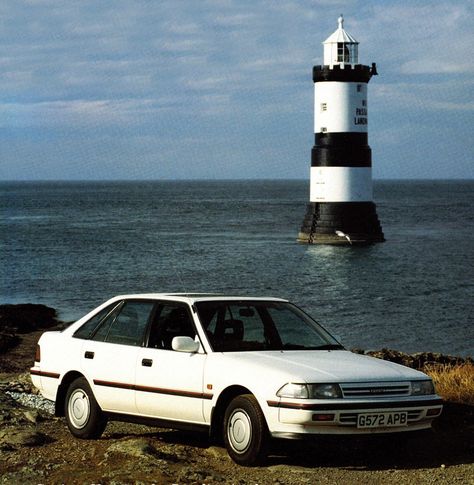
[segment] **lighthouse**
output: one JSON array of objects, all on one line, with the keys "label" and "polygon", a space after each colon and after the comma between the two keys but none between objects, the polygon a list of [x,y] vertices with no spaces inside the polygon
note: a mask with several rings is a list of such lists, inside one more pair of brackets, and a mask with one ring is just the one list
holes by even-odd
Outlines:
[{"label": "lighthouse", "polygon": [[314,123],[315,143],[311,155],[310,184],[310,200],[298,238],[298,242],[313,244],[367,244],[384,241],[384,237],[373,200],[371,150],[368,144],[368,84],[372,76],[377,74],[375,62],[371,67],[358,63],[358,42],[343,29],[344,20],[342,14],[338,20],[338,29],[324,41],[324,65],[313,66],[313,79],[315,91],[314,106]]}]

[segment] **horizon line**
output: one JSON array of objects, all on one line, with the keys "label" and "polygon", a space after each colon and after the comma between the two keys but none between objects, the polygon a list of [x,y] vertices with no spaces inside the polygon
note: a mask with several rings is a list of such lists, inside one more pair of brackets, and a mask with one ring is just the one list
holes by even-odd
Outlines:
[{"label": "horizon line", "polygon": [[[101,183],[108,182],[161,182],[239,182],[243,181],[247,182],[256,181],[293,181],[310,182],[309,179],[303,178],[263,178],[170,178],[132,179],[121,178],[113,179],[65,179],[61,178],[53,179],[0,179],[0,183],[44,183],[51,182],[92,183],[97,182]],[[387,178],[374,178],[373,181],[392,181],[417,182],[470,181],[474,181],[474,177],[433,178]]]}]

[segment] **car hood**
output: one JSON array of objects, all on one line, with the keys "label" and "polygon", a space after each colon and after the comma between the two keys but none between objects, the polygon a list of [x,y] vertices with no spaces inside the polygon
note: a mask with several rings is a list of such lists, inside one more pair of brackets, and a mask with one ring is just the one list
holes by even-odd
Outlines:
[{"label": "car hood", "polygon": [[342,350],[322,351],[273,351],[230,353],[222,354],[233,367],[252,371],[252,367],[256,373],[268,372],[269,377],[272,374],[286,375],[288,379],[294,382],[364,382],[393,381],[426,378],[426,375],[421,372],[390,362]]}]

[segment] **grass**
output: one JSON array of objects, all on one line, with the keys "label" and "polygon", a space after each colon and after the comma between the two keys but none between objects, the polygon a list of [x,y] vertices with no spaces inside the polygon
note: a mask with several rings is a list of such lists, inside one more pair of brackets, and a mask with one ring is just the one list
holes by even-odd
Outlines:
[{"label": "grass", "polygon": [[434,364],[425,366],[424,371],[432,378],[436,388],[437,393],[446,401],[470,405],[474,406],[474,365],[470,363],[455,365],[438,365]]}]

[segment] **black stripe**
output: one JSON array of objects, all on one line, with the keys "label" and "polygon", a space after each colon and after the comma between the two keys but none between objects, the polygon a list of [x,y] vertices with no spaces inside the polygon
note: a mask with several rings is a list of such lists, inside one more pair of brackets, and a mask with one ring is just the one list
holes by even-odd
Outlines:
[{"label": "black stripe", "polygon": [[100,386],[139,391],[146,392],[183,397],[195,398],[207,400],[211,400],[213,398],[213,394],[193,392],[191,391],[178,390],[172,389],[158,388],[147,386],[137,385],[107,381],[99,380],[93,380],[94,384]]},{"label": "black stripe", "polygon": [[326,147],[334,147],[352,145],[363,147],[368,147],[368,132],[346,132],[324,133],[319,132],[315,134],[315,146]]},{"label": "black stripe", "polygon": [[58,373],[48,372],[35,370],[31,369],[30,372],[31,375],[35,375],[43,377],[55,378],[56,379],[60,377],[60,374]]},{"label": "black stripe", "polygon": [[415,401],[410,402],[402,401],[384,402],[378,403],[374,402],[368,403],[353,403],[323,404],[316,404],[296,403],[272,401],[267,401],[268,406],[286,409],[290,409],[316,411],[325,411],[334,410],[332,411],[347,410],[374,409],[385,409],[389,408],[408,409],[430,406],[439,406],[443,404],[442,399],[435,399],[431,400]]},{"label": "black stripe", "polygon": [[367,142],[368,138],[367,133],[338,132],[340,133],[315,133],[315,145],[312,150],[311,159],[311,167],[323,166],[332,167],[371,167],[371,150]]},{"label": "black stripe", "polygon": [[332,69],[327,65],[323,66],[319,65],[313,67],[313,82],[315,83],[325,81],[332,81],[353,82],[368,83],[373,73],[370,67],[368,66],[358,64],[354,66],[354,69],[346,65],[342,70],[340,65],[334,65]]},{"label": "black stripe", "polygon": [[132,384],[113,382],[109,381],[97,380],[93,380],[94,384],[99,386],[116,388],[133,390],[135,386]]},{"label": "black stripe", "polygon": [[189,391],[169,389],[160,388],[156,388],[147,386],[136,385],[134,386],[135,390],[144,392],[148,392],[160,394],[171,395],[183,397],[197,398],[207,400],[211,400],[214,396],[211,394],[201,393]]},{"label": "black stripe", "polygon": [[368,217],[374,215],[376,211],[376,205],[372,202],[327,202],[325,203],[319,203],[318,211],[320,215],[332,216],[332,218],[337,217],[350,219]]},{"label": "black stripe", "polygon": [[370,147],[351,146],[336,147],[325,147],[313,146],[311,154],[311,167],[371,167],[371,151]]}]

